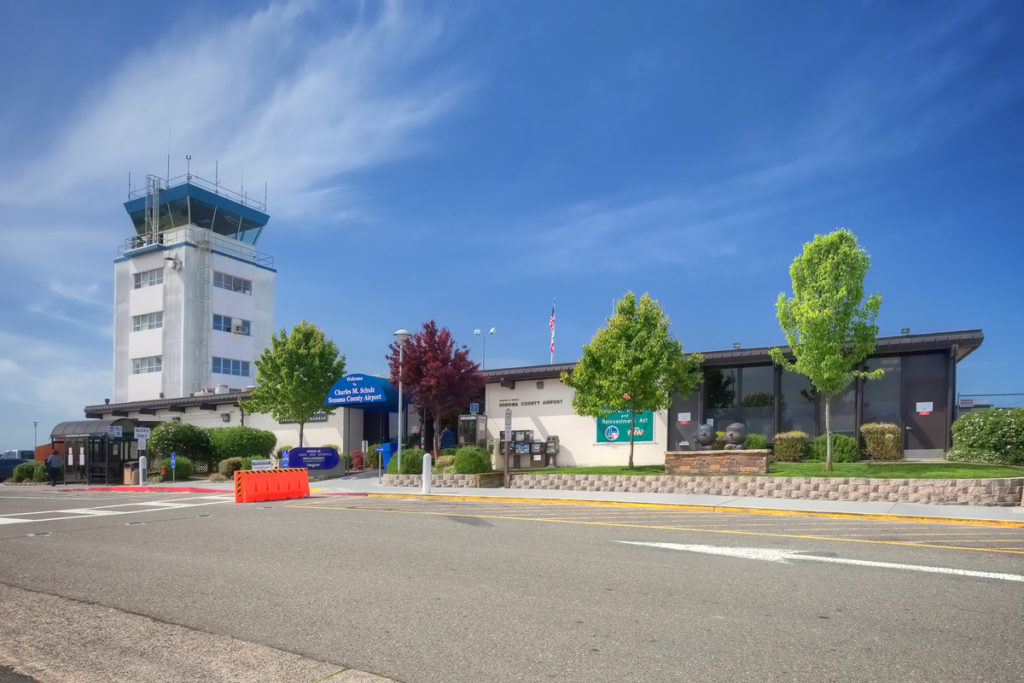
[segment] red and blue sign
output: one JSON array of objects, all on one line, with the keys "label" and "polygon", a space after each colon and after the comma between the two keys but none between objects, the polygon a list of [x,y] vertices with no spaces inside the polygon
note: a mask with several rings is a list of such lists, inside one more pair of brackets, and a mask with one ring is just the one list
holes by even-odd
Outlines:
[{"label": "red and blue sign", "polygon": [[288,462],[287,467],[294,468],[304,468],[314,470],[321,470],[332,469],[338,466],[340,461],[339,454],[334,448],[326,447],[299,447],[290,449],[287,454]]}]

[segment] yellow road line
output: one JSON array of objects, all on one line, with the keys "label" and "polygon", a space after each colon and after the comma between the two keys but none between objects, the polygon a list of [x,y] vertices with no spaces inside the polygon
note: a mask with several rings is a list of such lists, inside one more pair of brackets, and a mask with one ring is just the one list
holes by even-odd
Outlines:
[{"label": "yellow road line", "polygon": [[785,510],[763,508],[673,504],[567,499],[542,499],[505,496],[484,496],[441,494],[368,493],[366,497],[375,498],[385,498],[468,501],[479,502],[525,503],[549,505],[572,505],[642,509],[675,510],[702,512],[773,515],[780,516],[802,516],[844,519],[853,519],[984,526],[1018,528],[1024,528],[1024,520],[958,519],[913,515]]},{"label": "yellow road line", "polygon": [[283,507],[305,508],[323,510],[336,510],[366,512],[389,512],[403,514],[412,514],[432,516],[511,520],[613,527],[618,528],[630,528],[707,533],[757,536],[872,544],[894,545],[901,546],[1014,554],[1024,555],[1024,551],[1007,549],[985,548],[893,541],[779,533],[756,532],[737,530],[715,530],[700,528],[634,524],[524,517],[468,514],[375,508],[292,504]]}]

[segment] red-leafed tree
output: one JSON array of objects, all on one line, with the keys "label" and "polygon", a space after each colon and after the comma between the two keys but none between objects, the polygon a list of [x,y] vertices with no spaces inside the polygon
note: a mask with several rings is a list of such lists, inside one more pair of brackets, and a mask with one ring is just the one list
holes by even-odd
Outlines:
[{"label": "red-leafed tree", "polygon": [[399,370],[399,342],[390,343],[387,359],[389,363],[391,383],[396,386],[400,380],[410,399],[426,409],[434,423],[434,453],[440,454],[440,420],[442,416],[465,407],[477,396],[484,386],[484,379],[477,364],[469,360],[469,349],[464,346],[458,348],[448,328],[438,328],[435,322],[431,320],[423,324],[423,329],[410,337],[405,344],[402,354],[401,377]]}]

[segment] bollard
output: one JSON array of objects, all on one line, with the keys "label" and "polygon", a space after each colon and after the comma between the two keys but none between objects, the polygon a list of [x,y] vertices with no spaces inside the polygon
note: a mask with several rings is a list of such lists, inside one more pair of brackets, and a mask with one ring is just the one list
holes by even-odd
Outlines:
[{"label": "bollard", "polygon": [[139,458],[139,485],[144,486],[148,484],[147,477],[147,469],[148,461],[146,455],[141,455]]},{"label": "bollard", "polygon": [[431,478],[431,474],[432,458],[431,454],[428,452],[423,454],[422,471],[422,494],[430,494]]}]

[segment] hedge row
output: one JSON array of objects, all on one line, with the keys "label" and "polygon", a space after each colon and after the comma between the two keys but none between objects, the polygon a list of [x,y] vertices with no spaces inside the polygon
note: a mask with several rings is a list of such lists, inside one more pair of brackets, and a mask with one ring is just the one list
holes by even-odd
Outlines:
[{"label": "hedge row", "polygon": [[[888,460],[898,460],[902,453],[902,437],[900,429],[897,425],[884,423],[870,423],[861,426],[861,434],[864,441],[864,450],[863,455],[855,438],[842,434],[832,433],[833,462],[854,462],[860,460],[862,455],[873,459]],[[774,455],[777,461],[797,462],[806,459],[825,461],[827,455],[828,438],[822,433],[811,442],[809,436],[800,430],[775,435]]]}]

